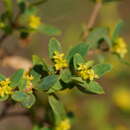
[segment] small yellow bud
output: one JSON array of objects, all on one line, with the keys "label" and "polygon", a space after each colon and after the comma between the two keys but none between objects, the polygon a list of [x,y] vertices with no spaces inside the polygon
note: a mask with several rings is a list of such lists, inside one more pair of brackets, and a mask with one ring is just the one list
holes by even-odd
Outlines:
[{"label": "small yellow bud", "polygon": [[66,59],[64,59],[64,53],[54,52],[53,60],[54,60],[55,65],[54,66],[57,71],[62,69],[68,67],[68,65]]},{"label": "small yellow bud", "polygon": [[28,72],[25,72],[23,76],[23,78],[27,81],[26,84],[26,90],[24,91],[28,90],[26,91],[31,91],[32,89],[32,80],[35,78],[33,76],[28,74]]},{"label": "small yellow bud", "polygon": [[98,78],[98,75],[95,74],[94,70],[90,68],[85,64],[80,64],[78,68],[77,69],[78,72],[76,73],[84,80],[91,80],[91,81],[95,79],[96,78]]},{"label": "small yellow bud", "polygon": [[128,50],[127,49],[126,43],[125,42],[123,38],[119,37],[115,42],[115,43],[112,49],[112,52],[117,53],[121,58],[125,58],[124,57]]},{"label": "small yellow bud", "polygon": [[67,119],[66,119],[62,121],[56,126],[55,130],[70,130],[71,128],[70,121]]},{"label": "small yellow bud", "polygon": [[6,79],[2,81],[0,81],[0,96],[3,97],[7,95],[11,95],[13,92],[13,87],[12,89],[9,85],[11,81],[9,80],[11,79],[6,78],[8,79]]},{"label": "small yellow bud", "polygon": [[40,17],[32,15],[32,16],[29,17],[29,27],[33,29],[36,29],[42,24],[41,21]]}]

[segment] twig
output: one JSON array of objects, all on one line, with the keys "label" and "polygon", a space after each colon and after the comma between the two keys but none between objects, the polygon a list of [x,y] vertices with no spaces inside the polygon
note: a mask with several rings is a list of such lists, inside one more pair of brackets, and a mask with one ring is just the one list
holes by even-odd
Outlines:
[{"label": "twig", "polygon": [[12,105],[10,102],[5,102],[4,105],[3,109],[0,115],[0,119],[4,117],[5,117],[6,114]]},{"label": "twig", "polygon": [[0,38],[0,49],[4,41],[8,36],[7,34],[3,34]]},{"label": "twig", "polygon": [[4,116],[0,116],[0,121],[8,117],[21,116],[27,116],[28,114],[28,112],[14,112],[10,113],[6,113]]},{"label": "twig", "polygon": [[8,117],[19,116],[28,116],[29,114],[29,112],[28,111],[16,112],[8,112],[10,108],[14,105],[12,102],[6,102],[5,101],[4,106],[0,115],[0,121]]},{"label": "twig", "polygon": [[83,39],[87,39],[86,38],[88,35],[90,29],[92,29],[96,21],[96,19],[102,6],[102,2],[100,1],[98,2],[96,2],[95,6],[90,17],[88,22],[86,26],[86,30],[83,35]]}]

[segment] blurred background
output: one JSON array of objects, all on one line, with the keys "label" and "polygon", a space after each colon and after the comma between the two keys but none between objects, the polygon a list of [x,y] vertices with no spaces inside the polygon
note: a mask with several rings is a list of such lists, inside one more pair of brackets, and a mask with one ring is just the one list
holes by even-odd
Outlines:
[{"label": "blurred background", "polygon": [[[99,81],[104,88],[106,93],[100,96],[98,95],[86,95],[76,90],[76,89],[71,91],[59,93],[60,96],[68,111],[73,111],[75,116],[72,128],[72,130],[130,130],[130,79],[129,81],[130,75],[130,67],[123,64],[114,56],[107,55],[105,58],[105,62],[113,64],[113,70],[109,73],[103,78]],[[54,25],[62,30],[62,35],[57,37],[61,42],[65,52],[73,45],[78,43],[82,29],[83,24],[86,24],[89,18],[94,7],[94,3],[93,3],[88,0],[57,0],[51,1],[53,0],[48,0],[44,5],[39,7],[40,11],[39,15],[41,15],[44,23],[48,23]],[[111,27],[115,24],[121,19],[124,20],[125,23],[122,30],[122,37],[124,37],[129,49],[130,33],[130,14],[129,16],[130,8],[130,0],[120,0],[120,2],[113,2],[104,4],[97,18],[95,26],[107,26]],[[47,59],[48,59],[47,51],[48,41],[50,37],[42,34],[38,34],[31,37],[32,42],[27,46],[29,47],[21,49],[14,54],[31,60],[32,54],[36,54]],[[32,128],[31,124],[26,117],[20,117],[16,116],[18,117],[13,117],[7,118],[1,121],[0,122],[0,130],[31,130]],[[9,50],[12,51],[17,45],[19,41],[15,34],[7,39],[5,42],[4,46],[8,46]],[[0,72],[9,76],[14,70],[7,66],[1,68]],[[130,53],[127,53],[125,58],[130,62]],[[42,96],[40,100],[44,102],[42,99],[45,96]],[[16,106],[17,108],[21,109],[21,106]],[[0,5],[1,10],[3,5]],[[2,108],[2,105],[0,105],[0,108]],[[12,111],[15,109],[14,107]]]}]

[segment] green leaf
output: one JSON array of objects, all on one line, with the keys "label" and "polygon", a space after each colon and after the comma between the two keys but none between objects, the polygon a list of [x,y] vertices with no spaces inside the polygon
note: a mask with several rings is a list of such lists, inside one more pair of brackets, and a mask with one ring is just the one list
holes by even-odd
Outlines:
[{"label": "green leaf", "polygon": [[50,93],[48,94],[56,92],[60,90],[62,90],[63,87],[61,86],[60,81],[57,81],[48,91],[47,93]]},{"label": "green leaf", "polygon": [[26,79],[21,79],[18,86],[19,90],[22,91],[26,89],[27,81]]},{"label": "green leaf", "polygon": [[58,123],[66,118],[66,113],[63,105],[55,96],[51,95],[50,97],[49,95],[49,103],[51,107],[55,117],[56,124],[58,124]]},{"label": "green leaf", "polygon": [[84,82],[81,77],[71,77],[72,82],[77,83],[84,83]]},{"label": "green leaf", "polygon": [[105,35],[103,39],[105,40],[109,47],[110,49],[112,46],[112,42],[108,35],[106,35],[106,37]]},{"label": "green leaf", "polygon": [[24,70],[22,69],[20,69],[14,73],[11,77],[10,80],[11,78],[11,84],[10,85],[11,87],[15,87],[19,85],[20,81],[23,77]]},{"label": "green leaf", "polygon": [[4,75],[0,74],[0,81],[7,79],[6,78]]},{"label": "green leaf", "polygon": [[12,99],[18,102],[22,102],[26,99],[28,95],[24,92],[20,91],[15,91],[12,95]]},{"label": "green leaf", "polygon": [[109,34],[108,33],[108,29],[104,27],[99,27],[94,29],[89,33],[89,34],[86,40],[87,44],[91,45],[90,46],[90,48],[94,48],[97,47],[98,44],[100,40],[106,40],[109,47],[110,46],[111,48],[112,44],[111,41],[108,36]]},{"label": "green leaf", "polygon": [[121,19],[115,26],[114,30],[112,34],[112,41],[115,42],[115,40],[119,37],[122,27],[124,23]]},{"label": "green leaf", "polygon": [[45,64],[44,60],[38,56],[36,55],[32,55],[32,59],[33,65],[41,64],[41,65]]},{"label": "green leaf", "polygon": [[3,0],[3,2],[5,6],[6,10],[8,12],[10,19],[13,11],[13,5],[12,0]]},{"label": "green leaf", "polygon": [[71,80],[71,76],[72,76],[70,71],[68,70],[70,69],[66,69],[62,70],[60,75],[61,79],[64,83],[69,83]]},{"label": "green leaf", "polygon": [[48,49],[49,53],[49,57],[52,58],[53,56],[55,51],[60,52],[61,50],[61,45],[59,41],[54,38],[52,38],[49,42]]},{"label": "green leaf", "polygon": [[109,64],[98,64],[92,67],[92,68],[96,74],[100,77],[104,75],[106,72],[110,72],[112,68],[113,67]]},{"label": "green leaf", "polygon": [[39,25],[38,31],[48,35],[51,36],[56,36],[61,34],[61,31],[57,28],[51,25],[43,24],[40,26]]},{"label": "green leaf", "polygon": [[76,70],[79,66],[79,64],[81,64],[85,63],[85,61],[81,55],[77,53],[76,53],[73,58],[74,69],[75,68]]},{"label": "green leaf", "polygon": [[21,13],[24,13],[26,8],[25,0],[17,0],[19,8]]},{"label": "green leaf", "polygon": [[39,84],[38,89],[42,90],[47,91],[52,87],[55,85],[58,80],[58,76],[56,75],[50,75],[42,79],[40,83]]},{"label": "green leaf", "polygon": [[27,108],[31,108],[34,104],[36,100],[34,95],[32,94],[28,94],[25,99],[21,102],[22,105]]},{"label": "green leaf", "polygon": [[37,65],[42,65],[43,70],[48,71],[48,67],[44,60],[43,59],[43,58],[38,57],[40,56],[34,55],[32,57],[32,61],[34,66]]},{"label": "green leaf", "polygon": [[104,94],[104,90],[103,89],[98,83],[94,81],[90,81],[89,83],[85,82],[83,83],[79,83],[80,86],[78,87],[82,92],[86,93],[99,94]]},{"label": "green leaf", "polygon": [[36,72],[36,71],[32,69],[30,72],[30,73],[33,77],[32,83],[36,85],[38,85],[40,81],[41,77],[41,75]]},{"label": "green leaf", "polygon": [[87,55],[87,53],[89,49],[89,45],[85,43],[81,43],[72,48],[70,50],[68,53],[67,60],[70,62],[75,54],[78,53],[82,56],[85,57],[83,56]]}]

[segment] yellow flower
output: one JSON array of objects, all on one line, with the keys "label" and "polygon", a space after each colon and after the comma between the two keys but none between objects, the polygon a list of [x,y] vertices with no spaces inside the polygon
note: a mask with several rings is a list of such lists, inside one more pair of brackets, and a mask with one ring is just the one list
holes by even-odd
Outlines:
[{"label": "yellow flower", "polygon": [[25,72],[23,76],[23,78],[27,81],[26,84],[26,91],[31,91],[32,89],[32,80],[35,78],[33,76],[28,74],[28,72]]},{"label": "yellow flower", "polygon": [[7,95],[9,95],[13,93],[13,89],[9,86],[10,82],[11,82],[10,79],[6,78],[8,79],[6,79],[2,81],[0,81],[0,96],[3,97]]},{"label": "yellow flower", "polygon": [[116,90],[113,94],[113,100],[118,107],[125,110],[130,110],[130,91],[129,91],[126,89],[118,89],[120,90]]},{"label": "yellow flower", "polygon": [[57,71],[67,67],[68,65],[66,59],[64,59],[64,53],[54,52],[53,60],[54,60],[55,65],[54,66]]},{"label": "yellow flower", "polygon": [[115,43],[112,49],[112,52],[117,53],[122,59],[124,57],[128,50],[127,49],[126,43],[125,42],[123,38],[119,37],[115,42]]},{"label": "yellow flower", "polygon": [[98,78],[98,76],[99,75],[95,74],[94,70],[89,67],[85,64],[80,64],[78,68],[77,67],[78,75],[84,80],[88,80],[88,79],[92,81],[93,80],[95,79],[93,78]]},{"label": "yellow flower", "polygon": [[40,17],[32,15],[32,16],[29,17],[29,27],[33,29],[36,29],[42,24],[41,21]]},{"label": "yellow flower", "polygon": [[66,119],[62,121],[57,125],[58,126],[54,129],[57,130],[70,130],[71,127],[70,122],[68,119]]}]

